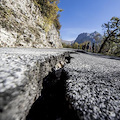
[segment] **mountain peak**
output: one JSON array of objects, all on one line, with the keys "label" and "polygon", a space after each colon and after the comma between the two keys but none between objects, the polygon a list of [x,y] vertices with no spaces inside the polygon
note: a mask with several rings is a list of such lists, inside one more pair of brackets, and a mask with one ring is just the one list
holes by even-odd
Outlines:
[{"label": "mountain peak", "polygon": [[96,35],[99,34],[99,37],[101,40],[102,36],[102,35],[96,31],[95,31],[91,33],[83,33],[79,34],[75,41],[76,42],[80,44],[85,42],[88,41],[92,42],[93,44],[93,40]]},{"label": "mountain peak", "polygon": [[95,33],[99,33],[96,31],[92,32]]}]

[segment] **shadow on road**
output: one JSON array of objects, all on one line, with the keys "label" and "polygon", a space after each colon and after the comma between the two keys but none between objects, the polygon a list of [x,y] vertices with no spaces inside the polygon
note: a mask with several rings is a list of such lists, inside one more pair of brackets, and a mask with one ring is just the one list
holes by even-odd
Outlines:
[{"label": "shadow on road", "polygon": [[75,110],[69,108],[69,104],[66,100],[66,87],[65,82],[66,84],[66,79],[68,79],[68,76],[66,72],[62,69],[60,69],[60,70],[52,72],[48,76],[44,78],[43,83],[43,87],[42,94],[35,102],[32,106],[30,111],[29,112],[28,117],[27,115],[26,120],[79,120],[78,116],[77,115],[76,111],[73,111]]}]

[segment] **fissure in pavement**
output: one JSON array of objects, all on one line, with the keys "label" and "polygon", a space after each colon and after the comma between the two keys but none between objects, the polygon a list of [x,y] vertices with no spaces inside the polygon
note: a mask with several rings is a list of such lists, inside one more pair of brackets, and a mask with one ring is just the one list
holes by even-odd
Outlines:
[{"label": "fissure in pavement", "polygon": [[65,97],[66,91],[66,79],[68,79],[68,74],[64,69],[60,69],[56,71],[54,71],[48,75],[48,76],[44,78],[43,83],[43,88],[41,96],[38,98],[32,106],[30,111],[29,112],[28,117],[27,115],[26,120],[79,120],[75,111],[74,110],[69,108],[69,106],[68,102],[67,102]]}]

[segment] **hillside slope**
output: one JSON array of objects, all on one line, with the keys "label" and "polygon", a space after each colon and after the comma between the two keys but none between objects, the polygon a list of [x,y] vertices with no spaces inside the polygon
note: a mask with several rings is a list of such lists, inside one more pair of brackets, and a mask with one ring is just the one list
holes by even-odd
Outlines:
[{"label": "hillside slope", "polygon": [[[39,9],[32,0],[2,0],[0,4],[0,30],[0,47],[26,47],[45,48],[61,48],[62,46],[61,42],[60,37],[54,25],[49,26],[45,20],[42,16]],[[45,29],[46,25],[49,29],[46,31]]]}]

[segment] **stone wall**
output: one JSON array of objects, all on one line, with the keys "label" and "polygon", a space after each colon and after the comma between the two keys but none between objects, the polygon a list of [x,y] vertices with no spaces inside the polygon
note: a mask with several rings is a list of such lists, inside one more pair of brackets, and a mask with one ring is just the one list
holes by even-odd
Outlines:
[{"label": "stone wall", "polygon": [[[42,16],[39,9],[32,0],[1,0],[0,3],[0,46],[3,47],[26,47],[45,48],[61,48],[62,46],[60,37],[54,25],[49,26],[45,20]],[[47,31],[45,29],[46,25],[48,29],[49,28]]]}]

